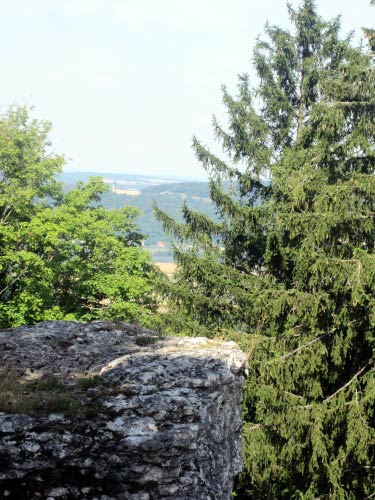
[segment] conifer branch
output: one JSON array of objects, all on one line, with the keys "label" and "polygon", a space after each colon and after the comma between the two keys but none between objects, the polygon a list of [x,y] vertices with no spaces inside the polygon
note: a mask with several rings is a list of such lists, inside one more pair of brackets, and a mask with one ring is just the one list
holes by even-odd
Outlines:
[{"label": "conifer branch", "polygon": [[[337,327],[319,336],[304,344],[297,347],[297,348],[290,352],[280,357],[274,359],[269,362],[271,363],[281,361],[301,352],[304,348],[308,347],[318,341],[334,333],[340,329]],[[346,326],[350,326],[361,321],[359,318],[358,320],[354,320],[348,323]],[[298,328],[302,327],[302,325],[298,325]]]},{"label": "conifer branch", "polygon": [[300,346],[292,351],[286,354],[271,361],[272,362],[281,361],[290,357],[300,352],[305,348],[311,345],[332,333],[337,330],[336,328],[334,331],[331,331],[324,334],[320,336],[315,338],[309,342]]},{"label": "conifer branch", "polygon": [[248,431],[252,431],[258,429],[263,428],[263,425],[259,423],[257,424],[252,425],[254,426],[248,427],[245,429]]},{"label": "conifer branch", "polygon": [[327,102],[322,101],[320,104],[326,106],[330,108],[336,107],[340,107],[340,106],[348,108],[351,107],[359,107],[363,108],[367,110],[374,110],[375,108],[375,103],[372,103],[368,101],[325,101]]},{"label": "conifer branch", "polygon": [[290,396],[300,399],[304,399],[304,397],[300,395],[298,395],[288,391],[284,391],[282,392]]},{"label": "conifer branch", "polygon": [[[375,466],[366,466],[362,465],[364,466],[358,466],[345,469],[344,472],[352,471],[353,470],[364,469],[371,470],[375,469]],[[375,493],[372,495],[370,496],[375,496]],[[370,497],[365,497],[368,498],[372,498]]]},{"label": "conifer branch", "polygon": [[355,380],[370,366],[373,362],[372,358],[368,363],[361,368],[348,382],[341,387],[334,393],[322,401],[325,403],[331,400],[338,394],[345,389]]}]

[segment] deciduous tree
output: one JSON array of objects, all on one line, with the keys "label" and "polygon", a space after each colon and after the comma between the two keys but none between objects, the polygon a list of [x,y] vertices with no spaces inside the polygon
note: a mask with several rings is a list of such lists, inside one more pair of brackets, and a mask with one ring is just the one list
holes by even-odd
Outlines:
[{"label": "deciduous tree", "polygon": [[49,152],[48,132],[50,127],[48,123],[31,120],[25,108],[13,108],[0,118],[0,300],[0,326],[5,327],[33,323],[46,319],[83,319],[106,318],[149,323],[157,304],[153,290],[156,273],[149,256],[141,247],[142,235],[138,232],[135,220],[139,212],[130,206],[116,211],[107,211],[98,204],[102,195],[107,189],[101,178],[93,178],[87,183],[78,183],[74,189],[64,193],[56,179],[65,159]]}]

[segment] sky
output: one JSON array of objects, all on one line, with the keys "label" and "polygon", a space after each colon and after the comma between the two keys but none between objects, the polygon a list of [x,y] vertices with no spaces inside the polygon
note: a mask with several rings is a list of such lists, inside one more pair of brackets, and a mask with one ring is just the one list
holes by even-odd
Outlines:
[{"label": "sky", "polygon": [[[206,177],[191,148],[192,136],[196,135],[204,144],[215,149],[211,126],[212,113],[216,115],[221,123],[225,123],[225,111],[222,104],[221,87],[224,83],[230,92],[236,94],[237,74],[252,73],[251,63],[253,47],[257,36],[262,33],[266,21],[285,27],[289,24],[285,0],[100,0],[0,0],[0,57],[2,74],[0,82],[0,112],[5,112],[11,104],[33,106],[32,116],[51,121],[53,125],[51,136],[54,152],[66,155],[66,171],[118,172],[177,178],[202,179]],[[342,13],[343,34],[355,30],[359,41],[361,26],[375,26],[375,7],[370,7],[370,0],[317,0],[318,12],[327,19]],[[292,0],[292,5],[297,6],[299,2]]]}]

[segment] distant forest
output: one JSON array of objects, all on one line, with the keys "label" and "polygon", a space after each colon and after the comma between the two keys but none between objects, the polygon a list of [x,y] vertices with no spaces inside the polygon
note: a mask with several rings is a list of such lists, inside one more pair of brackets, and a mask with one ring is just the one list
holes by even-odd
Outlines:
[{"label": "distant forest", "polygon": [[139,228],[141,232],[147,236],[146,245],[153,245],[158,241],[167,241],[161,223],[155,219],[152,207],[154,201],[164,211],[178,221],[182,222],[182,206],[185,201],[191,210],[201,212],[211,218],[216,218],[216,214],[215,207],[209,196],[208,182],[185,182],[187,183],[164,184],[147,188],[143,190],[140,196],[133,196],[117,194],[112,192],[108,192],[103,194],[101,202],[104,207],[110,209],[117,209],[129,205],[137,207],[142,213],[138,219]]},{"label": "distant forest", "polygon": [[[159,241],[168,242],[163,230],[161,223],[157,221],[153,213],[153,202],[155,201],[159,208],[181,223],[183,221],[182,214],[182,206],[185,201],[189,208],[194,211],[200,212],[212,219],[217,220],[216,209],[210,198],[208,182],[171,182],[155,185],[151,185],[146,181],[150,178],[143,177],[140,179],[132,179],[128,185],[122,184],[118,186],[122,188],[140,189],[141,195],[137,196],[133,196],[115,193],[111,191],[103,194],[100,202],[105,208],[110,210],[122,208],[126,206],[135,206],[140,210],[141,214],[137,220],[139,226],[140,232],[146,236],[145,245],[150,246],[155,245]],[[73,187],[72,180],[77,181],[80,177],[80,173],[76,173],[73,179],[63,174],[62,179],[68,187]],[[86,180],[84,173],[81,173],[82,180]],[[117,173],[116,179],[120,177]]]}]

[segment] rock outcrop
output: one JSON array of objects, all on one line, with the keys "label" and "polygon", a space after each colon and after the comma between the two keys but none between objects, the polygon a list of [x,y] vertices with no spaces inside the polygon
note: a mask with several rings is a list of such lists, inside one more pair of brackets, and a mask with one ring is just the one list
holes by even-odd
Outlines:
[{"label": "rock outcrop", "polygon": [[241,469],[241,395],[246,359],[235,343],[208,340],[204,338],[160,338],[153,333],[121,322],[95,322],[88,324],[63,321],[52,322],[0,332],[0,499],[114,499],[147,500],[157,499],[228,500],[231,496],[233,478]]}]

